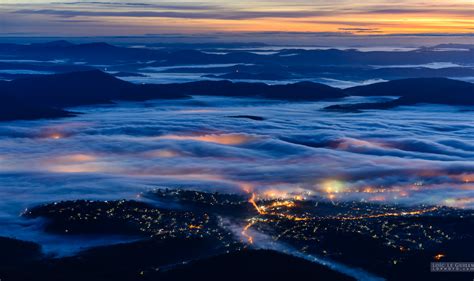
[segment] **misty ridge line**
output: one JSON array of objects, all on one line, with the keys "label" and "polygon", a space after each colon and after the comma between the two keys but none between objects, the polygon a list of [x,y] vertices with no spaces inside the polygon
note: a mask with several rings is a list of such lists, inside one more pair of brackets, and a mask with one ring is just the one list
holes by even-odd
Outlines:
[{"label": "misty ridge line", "polygon": [[[230,52],[223,55],[208,53],[185,46],[177,49],[167,49],[133,48],[113,45],[102,42],[95,42],[75,44],[65,40],[58,40],[53,42],[27,44],[5,43],[0,43],[0,53],[4,56],[10,57],[54,59],[60,58],[85,60],[89,63],[110,63],[111,61],[136,63],[146,61],[154,61],[151,66],[181,65],[186,64],[245,63],[274,63],[278,62],[287,65],[304,64],[314,60],[319,66],[328,65],[379,65],[416,64],[448,61],[454,63],[474,63],[474,45],[463,44],[445,45],[417,48],[411,51],[375,51],[363,52],[356,49],[349,49],[341,50],[332,48],[308,50],[303,47],[299,49],[281,49],[271,55],[262,55],[244,50],[237,52]],[[466,52],[448,51],[439,52],[436,48],[451,48],[465,48]],[[235,47],[243,47],[247,46],[235,43]],[[159,61],[166,61],[164,65],[156,63]],[[232,44],[227,43],[226,47],[232,47]],[[219,43],[215,43],[216,47],[219,47]]]},{"label": "misty ridge line", "polygon": [[200,81],[177,84],[135,84],[121,80],[99,70],[85,71],[28,77],[6,82],[0,82],[0,96],[2,113],[0,120],[31,119],[74,116],[73,112],[66,111],[65,108],[84,105],[102,104],[111,103],[116,100],[142,101],[156,99],[178,99],[189,98],[193,95],[260,98],[287,101],[315,101],[344,98],[350,96],[392,96],[398,99],[387,102],[364,104],[337,105],[327,108],[331,110],[349,111],[367,109],[386,109],[402,105],[411,105],[421,103],[426,103],[467,106],[474,105],[474,84],[445,78],[416,78],[396,80],[349,88],[344,90],[319,83],[311,82],[300,82],[292,84],[276,85],[270,85],[263,83],[251,83],[223,81]]}]

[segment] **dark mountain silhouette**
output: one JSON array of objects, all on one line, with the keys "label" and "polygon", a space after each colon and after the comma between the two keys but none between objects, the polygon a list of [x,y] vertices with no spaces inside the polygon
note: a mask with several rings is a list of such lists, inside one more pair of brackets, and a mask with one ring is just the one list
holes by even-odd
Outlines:
[{"label": "dark mountain silhouette", "polygon": [[167,43],[161,42],[159,43],[155,43],[147,44],[147,46],[154,47],[168,48],[177,49],[202,49],[213,50],[217,52],[223,49],[232,49],[237,48],[241,49],[244,48],[248,48],[263,47],[268,46],[267,44],[258,42],[215,42],[205,43],[207,42],[199,43]]},{"label": "dark mountain silhouette", "polygon": [[474,84],[465,82],[441,78],[428,78],[397,80],[342,90],[318,83],[309,82],[281,85],[269,85],[262,83],[235,83],[228,81],[201,81],[179,84],[135,84],[121,80],[111,75],[97,70],[37,76],[0,83],[0,120],[48,118],[69,116],[73,114],[63,109],[75,106],[108,103],[118,100],[142,101],[152,99],[171,99],[186,98],[192,95],[201,95],[239,97],[249,97],[293,101],[313,101],[340,98],[350,95],[357,96],[401,96],[397,100],[381,103],[342,105],[333,106],[328,108],[334,110],[352,110],[376,108],[383,109],[394,107],[400,105],[408,105],[420,103],[428,103],[452,105],[474,105]]},{"label": "dark mountain silhouette", "polygon": [[33,243],[4,237],[0,237],[0,249],[2,249],[0,252],[0,267],[6,267],[14,265],[17,266],[23,266],[31,261],[36,260],[42,257],[41,248],[38,244]]},{"label": "dark mountain silhouette", "polygon": [[322,84],[305,82],[287,85],[276,85],[272,86],[261,83],[234,83],[227,81],[203,81],[180,84],[135,84],[121,80],[111,75],[97,70],[61,74],[36,76],[0,83],[0,97],[1,107],[0,120],[29,119],[59,117],[69,116],[73,113],[62,110],[67,107],[95,104],[109,103],[115,100],[128,100],[139,101],[153,99],[171,99],[186,98],[190,95],[203,95],[253,97],[288,100],[316,100],[345,97],[342,91]]},{"label": "dark mountain silhouette", "polygon": [[64,107],[103,103],[109,103],[113,100],[139,100],[169,98],[183,98],[187,96],[178,94],[168,95],[161,93],[158,85],[140,85],[131,83],[121,80],[98,70],[88,71],[50,75],[38,76],[14,80],[5,84],[2,90],[3,95],[14,97],[30,103],[58,107]]},{"label": "dark mountain silhouette", "polygon": [[474,88],[474,84],[466,82],[444,78],[413,78],[411,79],[407,79],[395,80],[387,82],[376,83],[368,85],[349,88],[343,91],[347,94],[353,96],[397,96],[419,100],[423,99],[430,100],[438,99],[444,103],[455,96],[455,97],[463,99],[463,103],[473,98],[474,92],[472,92]]},{"label": "dark mountain silhouette", "polygon": [[228,81],[200,81],[181,84],[165,84],[159,85],[163,92],[171,94],[177,92],[188,95],[201,95],[218,96],[241,97],[251,97],[284,100],[304,100],[313,101],[325,99],[331,99],[345,97],[342,90],[322,84],[309,82],[302,82],[293,84],[277,85],[269,85],[262,83],[236,83]]},{"label": "dark mountain silhouette", "polygon": [[67,107],[94,104],[109,103],[115,100],[135,100],[181,98],[185,98],[187,96],[175,92],[171,97],[161,93],[156,85],[138,85],[123,81],[100,71],[95,70],[93,71],[88,71],[50,75],[44,75],[18,79],[13,81],[0,83],[0,120],[31,119],[61,117],[70,116],[74,114],[63,109]]},{"label": "dark mountain silhouette", "polygon": [[425,103],[451,105],[474,105],[474,84],[445,78],[416,78],[410,79],[397,80],[350,88],[343,92],[352,96],[396,96],[400,98],[388,102],[336,105],[328,107],[329,110],[334,110],[351,111],[365,109],[387,109],[402,105],[411,105]]},{"label": "dark mountain silhouette", "polygon": [[63,47],[67,47],[74,46],[74,44],[68,41],[64,40],[55,40],[57,41],[53,41],[41,43],[33,43],[29,46],[38,47],[46,48]]},{"label": "dark mountain silhouette", "polygon": [[76,61],[86,61],[92,63],[116,63],[126,61],[146,60],[157,59],[162,59],[168,52],[156,50],[118,47],[103,42],[79,44],[75,44],[65,41],[52,41],[54,42],[31,44],[27,45],[6,43],[7,44],[0,44],[0,54],[10,58],[25,59],[38,59],[42,60],[65,59]]},{"label": "dark mountain silhouette", "polygon": [[251,115],[237,115],[233,116],[229,116],[229,118],[242,119],[247,119],[255,121],[264,121],[265,119],[264,117]]},{"label": "dark mountain silhouette", "polygon": [[61,109],[49,106],[37,104],[32,103],[27,101],[23,101],[7,96],[2,95],[0,98],[0,121],[17,120],[30,120],[46,118],[52,118],[67,117],[74,116],[74,113]]},{"label": "dark mountain silhouette", "polygon": [[82,65],[60,64],[41,64],[27,63],[5,62],[0,62],[0,69],[5,70],[14,70],[16,69],[23,70],[46,71],[62,73],[63,72],[76,72],[90,70],[94,70],[95,68],[90,67]]}]

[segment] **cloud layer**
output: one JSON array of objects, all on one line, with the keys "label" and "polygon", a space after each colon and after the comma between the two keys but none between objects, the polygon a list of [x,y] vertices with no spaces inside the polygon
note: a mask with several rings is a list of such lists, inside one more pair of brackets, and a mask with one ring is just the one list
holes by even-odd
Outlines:
[{"label": "cloud layer", "polygon": [[[402,109],[354,114],[329,113],[318,110],[328,104],[316,103],[290,104],[218,98],[199,98],[191,101],[149,102],[144,105],[127,104],[111,107],[83,109],[88,114],[65,120],[6,123],[0,127],[0,171],[5,179],[11,179],[0,192],[4,196],[8,195],[21,206],[44,200],[48,201],[73,197],[120,197],[127,193],[127,198],[133,197],[144,186],[151,187],[159,185],[182,186],[241,192],[244,185],[263,192],[270,190],[294,191],[305,190],[321,196],[327,195],[324,189],[328,182],[337,182],[342,188],[335,198],[342,200],[358,198],[368,200],[374,199],[413,204],[430,203],[474,208],[474,202],[464,200],[473,197],[474,181],[474,125],[467,122],[469,112],[460,112],[452,108],[427,106],[417,111]],[[264,117],[264,121],[230,118],[241,113]],[[16,198],[17,188],[32,189],[35,195]]]},{"label": "cloud layer", "polygon": [[[271,31],[310,32],[338,32],[343,29],[346,33],[360,34],[467,33],[472,32],[474,2],[466,0],[449,0],[438,1],[434,4],[408,0],[396,3],[384,0],[373,0],[363,4],[348,0],[336,1],[319,0],[315,1],[304,0],[296,1],[253,1],[225,2],[213,0],[203,1],[177,1],[173,2],[151,1],[63,1],[51,2],[42,0],[32,1],[18,1],[4,0],[0,6],[0,12],[4,20],[2,33],[26,32],[47,34],[116,35],[153,33],[157,31],[170,33],[174,32],[189,33],[218,31],[227,32],[256,32]],[[68,21],[63,20],[61,25],[56,22],[57,18],[70,19],[70,26],[65,25]],[[86,30],[95,24],[96,29]]]}]

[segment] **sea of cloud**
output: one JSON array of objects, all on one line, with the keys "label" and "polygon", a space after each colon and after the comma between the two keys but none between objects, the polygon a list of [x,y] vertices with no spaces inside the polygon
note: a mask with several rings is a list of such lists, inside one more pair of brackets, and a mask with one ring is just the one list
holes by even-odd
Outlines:
[{"label": "sea of cloud", "polygon": [[[161,186],[187,188],[229,192],[245,192],[251,190],[264,194],[271,192],[282,195],[301,192],[334,200],[360,200],[399,204],[434,204],[464,208],[474,208],[474,112],[466,108],[428,105],[358,113],[327,112],[321,109],[332,102],[287,103],[254,99],[195,97],[187,100],[175,101],[151,101],[143,103],[118,103],[113,105],[73,108],[84,113],[72,118],[49,120],[4,122],[0,126],[0,198],[0,218],[4,233],[20,232],[25,223],[17,216],[26,208],[42,203],[71,199],[136,199],[141,192]],[[240,115],[260,116],[262,121],[244,118]]]}]

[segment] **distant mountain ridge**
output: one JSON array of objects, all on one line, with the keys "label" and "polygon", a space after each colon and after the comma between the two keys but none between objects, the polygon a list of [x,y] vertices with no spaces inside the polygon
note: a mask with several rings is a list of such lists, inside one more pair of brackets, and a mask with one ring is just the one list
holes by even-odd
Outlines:
[{"label": "distant mountain ridge", "polygon": [[402,64],[419,64],[437,62],[470,63],[474,62],[474,49],[467,49],[467,51],[436,51],[436,48],[424,48],[412,51],[375,51],[363,52],[353,49],[346,50],[332,49],[304,50],[306,49],[285,49],[270,55],[261,55],[247,51],[231,51],[227,54],[217,54],[209,53],[198,50],[178,48],[174,49],[161,49],[133,48],[117,46],[102,42],[76,44],[62,40],[43,43],[38,43],[26,45],[8,43],[0,45],[0,54],[9,57],[34,58],[42,57],[46,59],[54,59],[63,58],[79,60],[86,60],[91,63],[107,62],[111,63],[124,62],[134,63],[138,60],[151,60],[160,61],[165,60],[170,65],[176,65],[182,63],[214,64],[219,63],[248,63],[298,65],[303,66],[311,62],[321,65],[356,65],[379,64],[383,65]]},{"label": "distant mountain ridge", "polygon": [[285,49],[269,46],[253,48],[206,48],[202,49],[197,45],[173,45],[168,47],[159,45],[133,46],[114,45],[102,42],[81,43],[77,44],[62,40],[43,43],[25,44],[0,44],[0,79],[12,80],[34,74],[24,70],[60,73],[85,70],[91,68],[124,73],[140,73],[151,77],[157,73],[163,73],[165,77],[173,78],[175,73],[187,73],[220,79],[281,81],[286,80],[300,81],[304,80],[321,81],[325,79],[356,82],[370,80],[390,80],[411,78],[448,77],[459,78],[474,77],[474,48],[469,48],[470,45],[442,45],[411,50],[365,51],[354,49],[317,49],[291,48]]}]

